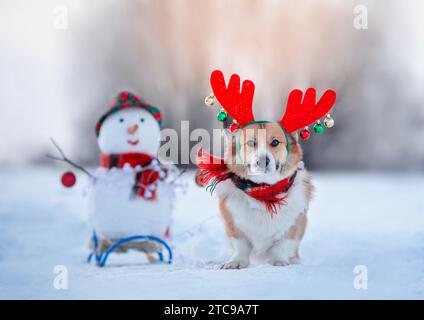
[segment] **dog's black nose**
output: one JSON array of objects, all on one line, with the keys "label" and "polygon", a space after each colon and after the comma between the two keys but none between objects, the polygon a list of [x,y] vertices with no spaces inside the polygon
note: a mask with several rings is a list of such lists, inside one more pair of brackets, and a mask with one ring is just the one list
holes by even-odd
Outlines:
[{"label": "dog's black nose", "polygon": [[268,166],[270,162],[270,160],[268,156],[263,156],[258,159],[257,163],[256,163],[258,167],[263,168],[269,167]]}]

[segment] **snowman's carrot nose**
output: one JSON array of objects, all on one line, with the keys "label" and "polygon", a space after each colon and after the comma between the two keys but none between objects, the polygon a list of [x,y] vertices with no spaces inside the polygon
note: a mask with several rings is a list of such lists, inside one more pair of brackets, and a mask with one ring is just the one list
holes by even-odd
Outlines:
[{"label": "snowman's carrot nose", "polygon": [[133,125],[129,127],[128,128],[127,132],[130,134],[135,134],[138,128],[138,125],[136,124],[134,125]]}]

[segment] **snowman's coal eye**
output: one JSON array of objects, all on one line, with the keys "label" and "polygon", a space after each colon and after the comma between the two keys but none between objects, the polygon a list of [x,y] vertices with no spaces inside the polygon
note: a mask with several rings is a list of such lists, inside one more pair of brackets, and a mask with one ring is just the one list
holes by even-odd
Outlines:
[{"label": "snowman's coal eye", "polygon": [[124,122],[124,119],[122,118],[120,118],[119,121],[119,122],[123,123],[121,122]]},{"label": "snowman's coal eye", "polygon": [[144,122],[144,118],[140,118],[140,122],[144,123],[142,122]]}]

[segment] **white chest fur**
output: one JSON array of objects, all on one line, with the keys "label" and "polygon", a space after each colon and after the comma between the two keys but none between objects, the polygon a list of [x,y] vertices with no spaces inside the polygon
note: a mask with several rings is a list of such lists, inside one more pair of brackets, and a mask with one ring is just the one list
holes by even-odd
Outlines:
[{"label": "white chest fur", "polygon": [[226,205],[232,217],[234,225],[251,243],[256,254],[261,254],[271,247],[275,242],[281,239],[284,235],[295,223],[300,214],[302,214],[308,206],[308,202],[306,188],[304,181],[308,176],[306,170],[302,170],[298,172],[293,185],[287,194],[286,205],[281,206],[277,213],[271,216],[266,210],[264,205],[253,199],[242,191],[235,187],[232,182],[228,181],[221,183],[217,190],[219,194],[227,196]]},{"label": "white chest fur", "polygon": [[159,182],[157,190],[157,198],[154,202],[138,197],[131,197],[134,183],[134,171],[127,171],[115,168],[108,171],[104,169],[99,169],[96,174],[97,179],[88,192],[89,221],[101,238],[119,238],[132,235],[153,235],[162,237],[171,221],[172,209],[174,194],[172,186],[165,182]]}]

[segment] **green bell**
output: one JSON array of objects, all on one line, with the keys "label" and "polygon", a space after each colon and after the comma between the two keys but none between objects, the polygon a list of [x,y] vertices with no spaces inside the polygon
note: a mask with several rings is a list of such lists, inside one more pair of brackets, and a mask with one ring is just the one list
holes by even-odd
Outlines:
[{"label": "green bell", "polygon": [[325,130],[324,126],[320,123],[316,123],[313,128],[315,133],[318,134],[322,134]]},{"label": "green bell", "polygon": [[227,112],[224,110],[220,110],[218,114],[217,115],[217,120],[222,122],[226,120],[228,116]]}]

